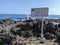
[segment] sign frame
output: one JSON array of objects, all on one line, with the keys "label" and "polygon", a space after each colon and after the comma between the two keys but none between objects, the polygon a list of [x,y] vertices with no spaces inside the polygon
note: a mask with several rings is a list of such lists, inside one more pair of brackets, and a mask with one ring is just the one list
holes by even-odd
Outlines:
[{"label": "sign frame", "polygon": [[34,17],[48,17],[48,10],[50,10],[46,7],[47,8],[31,8],[31,16]]}]

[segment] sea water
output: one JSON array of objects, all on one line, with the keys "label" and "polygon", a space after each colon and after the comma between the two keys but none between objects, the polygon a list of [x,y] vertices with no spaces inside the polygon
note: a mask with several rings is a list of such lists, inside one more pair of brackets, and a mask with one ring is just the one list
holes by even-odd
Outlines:
[{"label": "sea water", "polygon": [[11,19],[15,20],[16,19],[17,20],[22,19],[26,19],[27,17],[27,15],[23,14],[0,14],[0,20],[7,19]]},{"label": "sea water", "polygon": [[[27,18],[27,15],[25,14],[0,14],[0,19],[10,19],[8,18],[15,19],[26,19]],[[56,19],[60,19],[60,15],[48,15],[48,18],[51,18],[54,19],[52,18]],[[30,15],[28,15],[28,17],[30,17],[35,18]]]},{"label": "sea water", "polygon": [[[30,17],[35,18],[30,15],[27,16],[26,14],[0,14],[0,20],[7,19],[17,20],[21,20],[19,19],[23,20],[21,19],[26,20],[27,18],[28,17],[32,18]],[[60,15],[48,15],[48,18],[55,19],[60,19]],[[54,22],[54,24],[59,24],[55,22]]]}]

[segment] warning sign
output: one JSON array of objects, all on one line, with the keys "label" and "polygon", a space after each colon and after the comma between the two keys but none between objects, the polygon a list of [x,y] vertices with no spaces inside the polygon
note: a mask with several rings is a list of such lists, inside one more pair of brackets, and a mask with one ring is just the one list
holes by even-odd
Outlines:
[{"label": "warning sign", "polygon": [[31,16],[38,17],[47,17],[48,15],[48,8],[32,8],[31,11]]}]

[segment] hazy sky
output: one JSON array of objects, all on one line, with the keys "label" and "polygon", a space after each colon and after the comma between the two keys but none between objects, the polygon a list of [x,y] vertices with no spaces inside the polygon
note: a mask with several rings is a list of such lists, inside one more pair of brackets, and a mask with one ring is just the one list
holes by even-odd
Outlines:
[{"label": "hazy sky", "polygon": [[0,14],[30,14],[30,9],[33,8],[38,8],[45,7],[49,7],[49,14],[51,14],[60,15],[60,0],[0,0]]}]

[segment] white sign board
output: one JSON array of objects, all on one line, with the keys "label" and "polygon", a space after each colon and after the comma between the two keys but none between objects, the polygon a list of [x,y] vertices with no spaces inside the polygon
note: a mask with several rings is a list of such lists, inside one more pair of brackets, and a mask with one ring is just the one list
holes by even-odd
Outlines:
[{"label": "white sign board", "polygon": [[48,15],[48,8],[32,8],[31,11],[31,16],[36,17],[47,17]]}]

